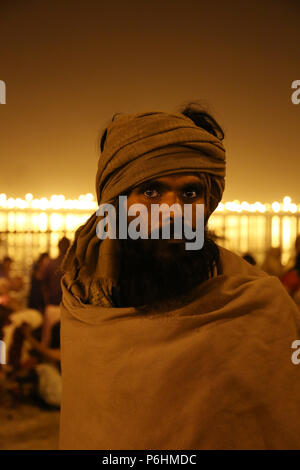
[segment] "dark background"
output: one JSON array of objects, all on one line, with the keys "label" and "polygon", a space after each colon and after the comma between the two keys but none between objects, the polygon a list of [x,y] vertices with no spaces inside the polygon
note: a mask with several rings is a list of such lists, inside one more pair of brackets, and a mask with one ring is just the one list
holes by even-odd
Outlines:
[{"label": "dark background", "polygon": [[224,200],[240,199],[251,202],[280,200],[287,194],[300,203],[300,187],[299,182],[300,106],[291,103],[292,82],[300,78],[300,4],[299,0],[245,1],[176,1],[164,0],[114,1],[0,0],[0,78],[7,83],[7,105],[0,105],[0,191],[14,197],[30,192],[38,197],[64,193],[67,197],[77,197],[80,193],[93,192],[98,154],[98,136],[115,112],[138,112],[148,110],[174,111],[187,100],[202,100],[225,128],[228,165]]}]

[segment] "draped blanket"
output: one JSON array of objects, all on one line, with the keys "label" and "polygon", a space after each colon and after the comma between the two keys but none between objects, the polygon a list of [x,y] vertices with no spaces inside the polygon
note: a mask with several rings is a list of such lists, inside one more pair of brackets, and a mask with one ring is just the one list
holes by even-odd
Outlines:
[{"label": "draped blanket", "polygon": [[154,307],[145,314],[134,308],[99,307],[83,303],[79,296],[72,294],[65,278],[62,282],[63,293],[62,312],[62,378],[63,382],[60,439],[60,449],[300,449],[300,367],[292,362],[292,343],[300,337],[300,314],[278,279],[266,274],[226,249],[220,247],[222,273],[206,281],[175,301]]}]

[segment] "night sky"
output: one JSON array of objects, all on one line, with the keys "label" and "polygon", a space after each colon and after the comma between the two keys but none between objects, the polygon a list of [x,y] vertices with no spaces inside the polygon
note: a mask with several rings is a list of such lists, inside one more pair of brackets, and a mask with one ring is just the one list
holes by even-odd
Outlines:
[{"label": "night sky", "polygon": [[300,204],[300,106],[292,103],[292,82],[300,79],[300,2],[296,0],[248,1],[154,0],[124,1],[66,1],[0,0],[0,79],[7,83],[6,105],[0,105],[0,191],[14,197],[30,192],[39,197],[60,193],[72,198],[89,191],[95,194],[94,183],[98,157],[98,138],[114,112],[173,111],[189,100],[199,100],[206,105],[224,128],[226,135],[224,143],[227,150],[227,179],[223,200],[275,201],[287,195]]}]

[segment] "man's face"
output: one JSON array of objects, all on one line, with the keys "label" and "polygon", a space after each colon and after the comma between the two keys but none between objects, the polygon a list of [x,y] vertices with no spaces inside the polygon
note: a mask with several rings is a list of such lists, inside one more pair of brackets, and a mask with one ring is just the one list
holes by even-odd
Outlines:
[{"label": "man's face", "polygon": [[[127,202],[128,209],[132,204],[142,204],[147,207],[148,215],[148,239],[139,241],[146,251],[154,252],[159,257],[168,257],[185,253],[185,238],[175,239],[172,235],[172,228],[173,212],[170,213],[171,225],[171,239],[166,239],[154,240],[150,239],[151,233],[154,229],[151,226],[151,204],[160,205],[164,203],[170,207],[174,204],[179,204],[182,212],[182,216],[184,216],[184,205],[191,205],[192,209],[192,228],[195,229],[196,223],[196,204],[204,204],[204,190],[197,175],[190,173],[177,173],[150,180],[141,184],[133,189],[128,196]],[[162,217],[160,214],[159,227],[161,229],[163,222]],[[129,222],[135,217],[128,217]]]}]

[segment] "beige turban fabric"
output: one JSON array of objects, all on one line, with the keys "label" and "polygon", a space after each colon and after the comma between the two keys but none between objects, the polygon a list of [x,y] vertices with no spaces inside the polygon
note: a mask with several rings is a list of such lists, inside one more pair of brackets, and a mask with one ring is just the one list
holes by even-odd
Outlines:
[{"label": "beige turban fabric", "polygon": [[[96,188],[98,203],[116,203],[117,196],[150,179],[169,174],[188,172],[198,173],[202,176],[205,189],[205,201],[208,217],[217,206],[223,195],[225,171],[225,151],[221,141],[216,137],[198,126],[189,118],[180,113],[152,112],[132,114],[117,114],[107,129],[107,135],[103,151],[100,157],[96,179]],[[119,240],[98,240],[96,233],[96,226],[100,219],[94,213],[87,222],[76,231],[74,243],[68,253],[63,266],[66,272],[66,279],[74,295],[79,296],[83,302],[110,305],[110,294],[113,286],[118,281]]]},{"label": "beige turban fabric", "polygon": [[224,188],[225,166],[225,150],[220,140],[211,134],[195,125],[191,119],[180,113],[171,114],[160,112],[151,112],[129,115],[118,115],[108,128],[105,146],[99,162],[96,180],[96,187],[98,203],[103,203],[111,201],[121,193],[150,179],[172,173],[191,172],[199,172],[219,176],[222,180],[222,192]]}]

